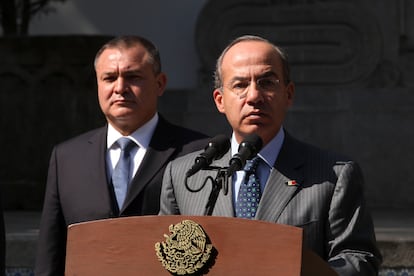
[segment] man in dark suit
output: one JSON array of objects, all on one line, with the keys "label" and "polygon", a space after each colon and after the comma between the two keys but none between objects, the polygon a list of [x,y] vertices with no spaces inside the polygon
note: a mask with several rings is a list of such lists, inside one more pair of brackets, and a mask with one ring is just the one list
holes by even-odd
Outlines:
[{"label": "man in dark suit", "polygon": [[[123,216],[148,215],[156,215],[159,210],[159,198],[163,172],[168,162],[180,155],[200,149],[206,145],[206,135],[171,124],[157,113],[158,97],[163,94],[166,84],[166,75],[162,73],[159,53],[151,42],[141,37],[133,36],[123,36],[111,40],[98,51],[95,60],[95,67],[97,79],[99,104],[107,120],[107,125],[71,139],[56,146],[51,155],[43,210],[42,214],[35,271],[35,275],[64,275],[66,238],[68,225],[79,222]],[[124,157],[130,161],[119,176],[132,178],[129,183],[119,184],[114,176],[119,169],[117,165]],[[121,143],[122,138],[126,138],[131,147],[124,156]]]},{"label": "man in dark suit", "polygon": [[[233,41],[223,52],[217,61],[215,87],[213,95],[218,110],[225,114],[233,130],[231,141],[231,150],[221,159],[214,161],[211,166],[224,168],[229,166],[229,160],[238,151],[239,145],[249,135],[254,133],[260,136],[263,142],[263,147],[258,154],[259,158],[254,181],[245,181],[245,172],[239,170],[232,175],[229,181],[232,185],[227,196],[220,192],[212,216],[244,217],[297,226],[304,228],[304,244],[328,262],[331,267],[341,275],[377,275],[381,257],[376,245],[372,221],[363,196],[363,178],[359,166],[349,158],[323,150],[296,140],[282,127],[286,112],[293,102],[295,87],[290,79],[289,66],[285,55],[280,48],[258,36],[243,36]],[[196,189],[209,176],[214,178],[218,172],[205,170],[185,179],[186,173],[193,166],[195,157],[201,152],[195,152],[170,162],[165,171],[161,196],[160,214],[203,215],[210,191],[207,187],[196,193],[189,191],[184,183],[191,189]],[[246,188],[251,190],[251,195],[262,195],[257,199],[248,198],[249,206],[240,207],[243,202],[243,197],[249,193],[239,193]],[[258,207],[253,205],[258,200]]]}]

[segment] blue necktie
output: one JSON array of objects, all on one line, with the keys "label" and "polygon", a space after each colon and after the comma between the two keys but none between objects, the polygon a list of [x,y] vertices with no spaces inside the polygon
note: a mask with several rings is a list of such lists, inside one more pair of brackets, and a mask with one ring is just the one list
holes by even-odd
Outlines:
[{"label": "blue necktie", "polygon": [[248,160],[244,168],[246,175],[244,180],[240,187],[236,204],[236,216],[242,218],[254,219],[259,203],[261,195],[260,182],[258,177],[256,174],[256,169],[260,161],[260,157],[256,157],[251,160]]},{"label": "blue necktie", "polygon": [[137,145],[133,141],[127,138],[123,137],[118,139],[117,143],[121,149],[121,154],[118,162],[114,169],[112,176],[112,182],[114,189],[119,209],[121,210],[127,193],[130,175],[131,160],[130,153],[131,149]]}]

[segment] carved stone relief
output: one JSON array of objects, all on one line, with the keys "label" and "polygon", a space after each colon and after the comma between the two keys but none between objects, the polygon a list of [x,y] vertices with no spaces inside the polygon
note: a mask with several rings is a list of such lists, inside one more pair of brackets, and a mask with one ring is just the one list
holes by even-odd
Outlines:
[{"label": "carved stone relief", "polygon": [[[292,68],[292,75],[297,85],[316,86],[385,87],[404,85],[412,86],[412,80],[407,75],[407,71],[412,72],[409,67],[412,59],[413,45],[402,45],[400,59],[391,60],[384,55],[384,46],[390,43],[398,44],[398,41],[384,41],[383,30],[379,20],[385,21],[381,12],[370,7],[369,3],[360,4],[364,1],[306,1],[302,0],[278,1],[253,0],[247,1],[230,1],[210,0],[200,14],[196,31],[196,42],[202,64],[202,70],[209,75],[214,68],[216,59],[227,43],[236,37],[245,34],[254,34],[262,36],[287,50]],[[402,28],[406,36],[412,36],[413,20],[408,16],[401,15],[399,27],[397,21],[389,20],[391,24],[396,24],[395,29]],[[413,3],[406,0],[392,2],[392,9],[401,13],[409,14],[409,10],[413,10]]]}]

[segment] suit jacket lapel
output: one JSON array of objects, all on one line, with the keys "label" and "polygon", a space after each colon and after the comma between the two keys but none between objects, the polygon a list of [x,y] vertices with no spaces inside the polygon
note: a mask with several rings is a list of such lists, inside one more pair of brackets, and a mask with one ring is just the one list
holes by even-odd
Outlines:
[{"label": "suit jacket lapel", "polygon": [[[300,187],[301,183],[303,183],[303,167],[304,159],[300,152],[300,145],[287,132],[286,134],[284,142],[275,164],[271,171],[262,196],[256,216],[257,219],[275,222],[277,221],[280,215],[290,200],[296,193]],[[297,185],[288,185],[288,181],[295,181]]]},{"label": "suit jacket lapel", "polygon": [[155,130],[146,154],[139,168],[130,184],[130,189],[128,192],[125,200],[124,209],[128,206],[151,180],[166,164],[169,160],[171,155],[175,153],[176,149],[174,146],[175,145],[174,138],[171,131],[169,131],[170,125],[160,116],[158,124]]},{"label": "suit jacket lapel", "polygon": [[84,154],[85,162],[85,166],[89,166],[90,179],[87,180],[89,185],[91,186],[91,190],[93,190],[93,194],[97,195],[101,194],[96,198],[104,199],[103,203],[102,201],[103,206],[111,206],[114,212],[116,212],[117,207],[115,206],[112,197],[113,190],[110,186],[110,181],[108,181],[107,171],[106,156],[106,149],[107,127],[103,127],[98,129],[96,133],[87,140],[88,145],[87,150]]}]

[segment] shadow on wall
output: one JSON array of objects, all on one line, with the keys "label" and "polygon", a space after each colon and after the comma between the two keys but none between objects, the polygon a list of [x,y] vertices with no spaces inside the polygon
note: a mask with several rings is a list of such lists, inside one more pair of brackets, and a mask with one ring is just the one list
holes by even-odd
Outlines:
[{"label": "shadow on wall", "polygon": [[[7,196],[4,200],[4,209],[21,210],[40,210],[42,203],[49,159],[53,145],[85,131],[102,125],[104,121],[97,101],[95,73],[93,67],[93,61],[96,51],[111,37],[97,36],[60,36],[58,37],[17,37],[0,39],[0,111],[0,126],[4,131],[0,138],[0,144],[5,145],[1,161],[0,181]],[[22,198],[22,191],[26,194]]]}]

